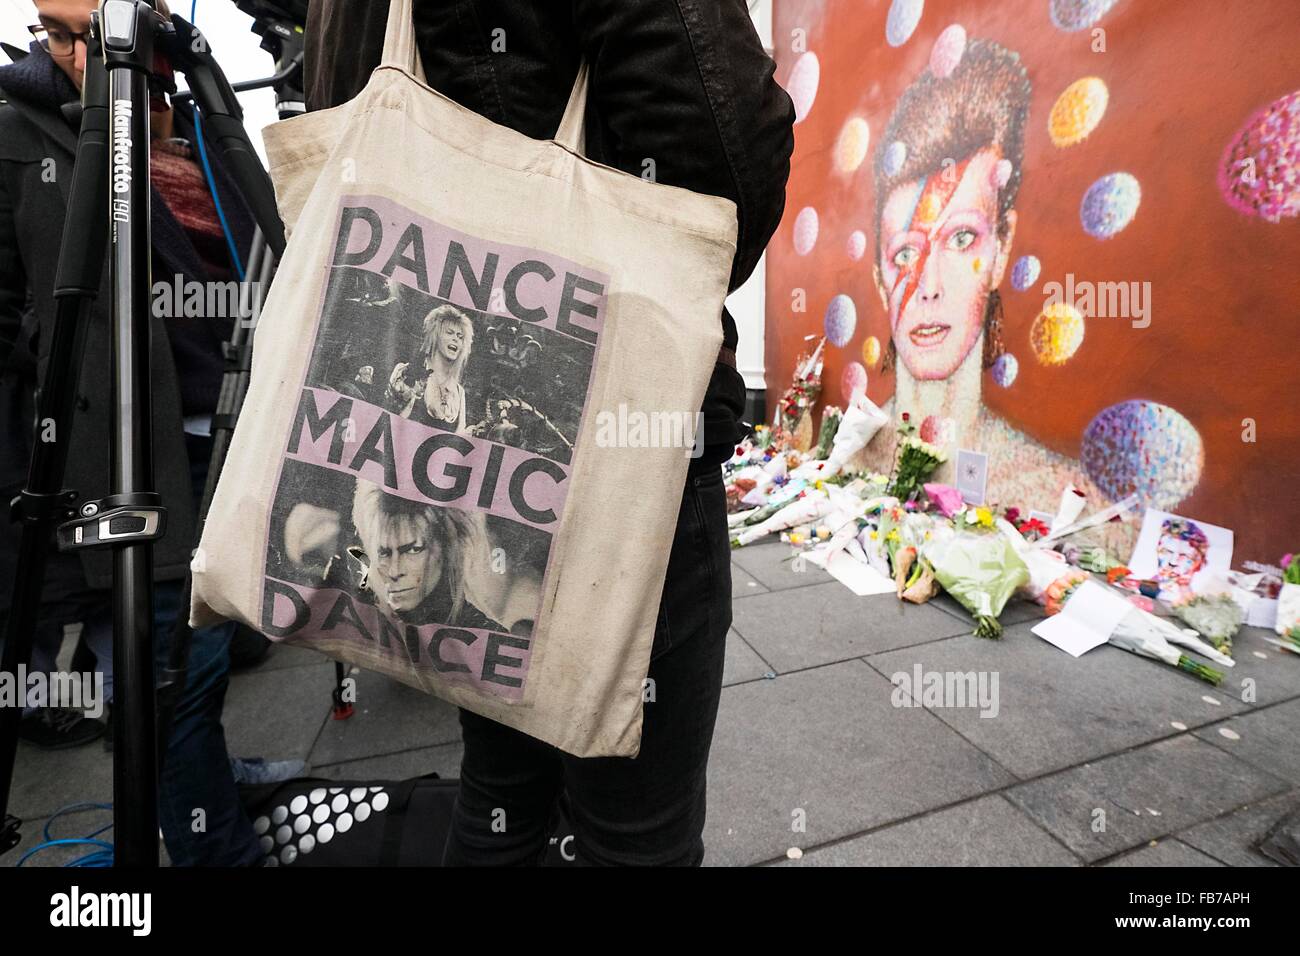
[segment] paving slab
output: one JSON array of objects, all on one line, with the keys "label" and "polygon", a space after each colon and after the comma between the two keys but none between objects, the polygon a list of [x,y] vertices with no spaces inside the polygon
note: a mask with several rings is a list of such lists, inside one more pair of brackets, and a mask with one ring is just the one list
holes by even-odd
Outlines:
[{"label": "paving slab", "polygon": [[1300,699],[1260,709],[1228,719],[1219,724],[1197,730],[1197,736],[1265,771],[1288,780],[1295,784],[1300,783]]},{"label": "paving slab", "polygon": [[306,760],[330,710],[335,679],[333,663],[320,663],[289,668],[250,671],[232,675],[224,706],[223,716],[228,752],[234,757],[261,757],[267,760]]},{"label": "paving slab", "polygon": [[1180,721],[1184,729],[1208,724],[1246,706],[1205,683],[1159,662],[1143,659],[1115,647],[1101,646],[1076,659],[1031,633],[1027,623],[1006,628],[1000,640],[986,640],[969,634],[867,657],[868,663],[888,678],[899,671],[914,679],[917,664],[926,672],[985,675],[990,692],[997,677],[996,716],[981,717],[992,708],[949,706],[935,709],[936,715],[1019,777],[1028,778],[1179,733],[1172,723]]},{"label": "paving slab", "polygon": [[755,594],[766,593],[769,589],[764,586],[754,577],[733,561],[731,564],[733,600],[740,599]]},{"label": "paving slab", "polygon": [[1233,657],[1236,662],[1234,667],[1226,671],[1223,688],[1242,701],[1250,709],[1267,706],[1300,697],[1300,657],[1281,650],[1265,641],[1264,636],[1277,638],[1272,631],[1254,627],[1241,629],[1234,639]]},{"label": "paving slab", "polygon": [[890,594],[859,597],[838,582],[770,593],[734,603],[733,627],[779,674],[948,637],[963,631],[963,625],[951,616],[930,607],[909,605]]},{"label": "paving slab", "polygon": [[734,629],[728,631],[725,654],[723,678],[723,687],[751,680],[761,679],[771,672],[771,668]]},{"label": "paving slab", "polygon": [[1280,865],[1257,850],[1255,846],[1281,818],[1300,808],[1300,788],[1236,810],[1221,817],[1203,823],[1177,834],[1178,839],[1229,866],[1259,866],[1272,867]]},{"label": "paving slab", "polygon": [[1287,783],[1187,733],[1172,738],[1015,786],[1006,791],[1008,798],[1078,855],[1091,862],[1106,858],[1290,789]]},{"label": "paving slab", "polygon": [[[710,865],[746,865],[779,858],[793,845],[812,847],[1004,787],[1014,779],[923,709],[897,708],[890,703],[891,685],[858,659],[764,681],[755,681],[724,689],[710,760],[705,862]],[[803,833],[792,829],[802,822]]]},{"label": "paving slab", "polygon": [[355,710],[353,716],[345,720],[326,719],[310,755],[310,764],[331,764],[445,744],[459,739],[460,731],[457,708],[449,703],[371,671],[360,670],[355,673],[357,680]]},{"label": "paving slab", "polygon": [[364,781],[375,780],[387,780],[396,781],[425,775],[434,771],[444,778],[459,778],[463,747],[460,741],[451,743],[314,767],[311,775],[338,780]]},{"label": "paving slab", "polygon": [[780,866],[1078,866],[1079,860],[1015,806],[998,794],[991,794],[829,846],[805,852],[801,859],[781,861]]},{"label": "paving slab", "polygon": [[1122,855],[1103,864],[1107,867],[1221,867],[1222,863],[1175,839],[1166,839]]},{"label": "paving slab", "polygon": [[[112,754],[103,750],[102,741],[96,740],[79,747],[54,751],[42,750],[23,742],[18,743],[8,812],[25,821],[40,821],[41,826],[48,816],[61,807],[84,802],[112,802]],[[23,830],[40,829],[34,822],[26,822]]]},{"label": "paving slab", "polygon": [[772,541],[732,550],[732,561],[767,589],[775,591],[802,587],[836,581],[833,577],[823,570],[806,561],[796,563],[792,560],[793,548],[773,538]]},{"label": "paving slab", "polygon": [[265,659],[252,667],[232,672],[237,675],[252,674],[268,670],[319,664],[327,662],[332,664],[332,660],[319,652],[305,646],[273,641]]}]

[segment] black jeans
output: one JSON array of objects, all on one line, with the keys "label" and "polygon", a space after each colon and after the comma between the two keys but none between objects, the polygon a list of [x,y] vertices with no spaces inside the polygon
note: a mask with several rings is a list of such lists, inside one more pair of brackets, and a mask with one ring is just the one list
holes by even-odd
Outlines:
[{"label": "black jeans", "polygon": [[461,781],[443,865],[537,865],[545,856],[559,796],[566,791],[575,832],[572,849],[578,863],[589,865],[699,865],[703,859],[707,764],[720,696],[726,636],[731,622],[731,578],[724,489],[718,464],[694,463],[683,494],[662,600],[649,673],[654,700],[645,702],[640,752],[636,758],[576,758],[515,730],[461,709],[464,748]]}]

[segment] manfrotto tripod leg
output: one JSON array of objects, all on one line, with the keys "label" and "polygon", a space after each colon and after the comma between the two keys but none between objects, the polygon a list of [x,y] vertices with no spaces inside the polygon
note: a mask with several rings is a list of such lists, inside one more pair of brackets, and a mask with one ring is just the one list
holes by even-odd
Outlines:
[{"label": "manfrotto tripod leg", "polygon": [[[12,519],[23,522],[10,613],[6,625],[2,667],[4,674],[17,674],[19,666],[29,663],[34,631],[38,620],[46,565],[56,526],[75,514],[76,492],[62,489],[90,309],[100,287],[108,227],[106,213],[108,204],[109,128],[107,76],[99,56],[88,50],[84,84],[84,104],[55,287],[56,313],[49,356],[37,398],[37,431],[24,490],[11,504]],[[0,709],[0,854],[19,842],[19,821],[7,814],[22,707]]]}]

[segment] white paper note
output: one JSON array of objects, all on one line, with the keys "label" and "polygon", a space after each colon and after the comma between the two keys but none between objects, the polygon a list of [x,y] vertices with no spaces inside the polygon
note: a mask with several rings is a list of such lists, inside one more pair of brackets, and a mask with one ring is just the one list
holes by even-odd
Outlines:
[{"label": "white paper note", "polygon": [[888,593],[897,593],[894,581],[843,551],[837,552],[827,564],[824,552],[811,551],[804,554],[804,559],[810,563],[825,570],[859,596],[864,596]]},{"label": "white paper note", "polygon": [[1106,642],[1132,607],[1124,598],[1093,581],[1086,581],[1076,590],[1060,613],[1041,622],[1032,628],[1032,632],[1077,658],[1089,650]]}]

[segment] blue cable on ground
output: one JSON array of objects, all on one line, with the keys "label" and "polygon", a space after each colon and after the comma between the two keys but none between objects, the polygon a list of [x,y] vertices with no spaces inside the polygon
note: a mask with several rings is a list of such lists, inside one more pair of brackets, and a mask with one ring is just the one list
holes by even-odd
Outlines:
[{"label": "blue cable on ground", "polygon": [[43,829],[44,841],[25,852],[17,862],[16,867],[24,866],[25,861],[39,853],[55,847],[64,846],[95,846],[97,850],[68,862],[64,867],[108,867],[113,865],[113,844],[94,838],[112,828],[111,823],[99,828],[85,837],[77,838],[54,838],[50,831],[53,822],[63,815],[86,810],[112,810],[112,804],[96,803],[80,803],[62,807],[49,817]]}]

